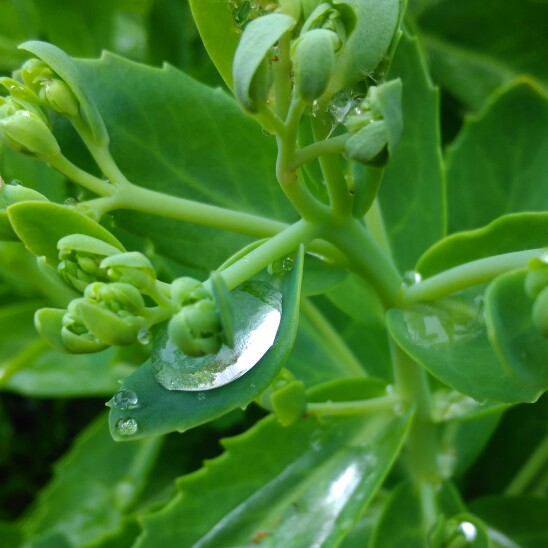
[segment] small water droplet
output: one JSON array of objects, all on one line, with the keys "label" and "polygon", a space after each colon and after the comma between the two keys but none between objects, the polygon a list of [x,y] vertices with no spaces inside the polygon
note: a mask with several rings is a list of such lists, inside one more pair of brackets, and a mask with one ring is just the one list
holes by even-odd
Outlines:
[{"label": "small water droplet", "polygon": [[151,341],[151,335],[150,331],[146,328],[141,328],[143,329],[140,329],[137,335],[137,340],[140,344],[145,345],[149,344]]},{"label": "small water droplet", "polygon": [[405,409],[403,404],[400,402],[398,402],[394,404],[393,409],[393,413],[398,416],[404,415],[403,414]]},{"label": "small water droplet", "polygon": [[386,386],[385,390],[386,394],[390,396],[394,394],[395,393],[395,389],[394,385],[390,384]]},{"label": "small water droplet", "polygon": [[14,179],[15,180],[11,180],[9,184],[12,186],[22,186],[22,184],[20,180]]},{"label": "small water droplet", "polygon": [[133,484],[129,481],[123,480],[116,485],[114,491],[114,495],[116,503],[119,508],[124,508],[131,503],[135,496],[136,490]]},{"label": "small water droplet", "polygon": [[402,283],[403,287],[410,287],[421,282],[422,278],[421,274],[415,271],[406,271],[403,276]]},{"label": "small water droplet", "polygon": [[112,406],[113,406],[119,409],[129,409],[138,407],[138,398],[136,394],[131,390],[126,389],[122,389],[114,395],[111,402]]},{"label": "small water droplet", "polygon": [[478,532],[476,526],[470,522],[464,521],[459,524],[458,529],[459,533],[463,535],[465,539],[468,543],[472,543],[476,540]]},{"label": "small water droplet", "polygon": [[282,260],[282,268],[285,272],[289,272],[293,269],[294,263],[294,259],[290,257],[288,257]]},{"label": "small water droplet", "polygon": [[78,205],[78,201],[77,199],[73,197],[69,197],[64,201],[64,205],[67,207],[73,207]]},{"label": "small water droplet", "polygon": [[205,400],[206,398],[206,394],[203,392],[199,392],[197,396],[197,399],[201,401]]},{"label": "small water droplet", "polygon": [[101,178],[103,182],[108,183],[110,183],[110,179],[108,177],[104,176],[101,177]]},{"label": "small water droplet", "polygon": [[116,433],[120,436],[127,437],[134,435],[138,430],[138,424],[136,420],[132,418],[122,418],[117,421],[115,425],[115,429]]}]

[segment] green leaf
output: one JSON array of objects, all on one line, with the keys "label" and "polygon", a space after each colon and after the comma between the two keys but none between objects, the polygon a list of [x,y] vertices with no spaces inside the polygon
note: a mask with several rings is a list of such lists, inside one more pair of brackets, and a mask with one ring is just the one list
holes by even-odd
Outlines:
[{"label": "green leaf", "polygon": [[282,278],[281,286],[282,296],[282,316],[280,325],[273,345],[259,362],[246,374],[233,382],[219,388],[202,392],[190,392],[167,390],[156,380],[150,359],[122,383],[122,393],[130,393],[137,403],[129,407],[125,404],[118,405],[120,397],[115,396],[111,403],[110,424],[112,436],[118,440],[134,439],[174,431],[183,431],[218,417],[238,407],[245,407],[266,388],[284,364],[291,350],[296,335],[298,320],[300,291],[302,276],[303,253],[299,253],[291,272]]},{"label": "green leaf", "polygon": [[[271,13],[255,19],[248,24],[245,29],[234,56],[233,69],[234,92],[236,97],[247,111],[256,112],[262,105],[257,103],[260,97],[254,97],[255,83],[259,77],[260,68],[269,51],[281,37],[292,29],[297,23],[293,17],[283,13]],[[266,99],[267,91],[260,90],[261,95]]]},{"label": "green leaf", "polygon": [[447,177],[450,232],[473,229],[488,224],[501,215],[525,211],[548,211],[548,136],[546,129],[548,122],[548,100],[546,94],[530,80],[522,79],[494,95],[477,116],[470,118],[448,150],[447,159]]},{"label": "green leaf", "polygon": [[532,321],[532,308],[534,300],[525,293],[525,278],[528,271],[524,269],[508,273],[497,278],[488,286],[485,296],[485,309],[488,337],[499,359],[508,371],[533,390],[544,391],[548,388],[548,338],[543,336],[536,328]]},{"label": "green leaf", "polygon": [[64,51],[53,45],[45,42],[35,41],[29,41],[22,44],[20,48],[31,53],[48,64],[65,82],[70,87],[80,104],[85,119],[97,144],[104,146],[108,145],[109,139],[107,130],[102,117],[93,100],[88,88],[88,83],[85,77],[80,73],[76,64]]},{"label": "green leaf", "polygon": [[389,73],[390,78],[400,78],[404,82],[402,96],[403,118],[403,130],[401,138],[389,160],[379,194],[379,198],[390,244],[398,266],[403,271],[410,270],[424,250],[445,235],[445,183],[441,155],[438,110],[438,94],[430,82],[421,50],[416,39],[405,33],[400,42]]},{"label": "green leaf", "polygon": [[471,0],[451,1],[430,2],[430,6],[423,10],[419,18],[422,37],[426,47],[433,78],[459,99],[475,109],[480,108],[484,101],[495,89],[521,74],[529,74],[548,86],[548,70],[545,62],[548,52],[545,37],[548,31],[545,3],[533,0],[493,0],[482,2]]},{"label": "green leaf", "polygon": [[10,221],[15,231],[27,248],[36,256],[45,256],[50,264],[56,265],[59,261],[57,243],[62,237],[72,234],[82,234],[100,239],[124,252],[122,244],[106,229],[88,217],[75,211],[69,207],[49,202],[21,202],[8,207],[8,213]]},{"label": "green leaf", "polygon": [[233,5],[228,2],[220,2],[216,0],[190,0],[190,5],[194,19],[205,47],[217,69],[230,89],[233,85],[232,74],[233,58],[240,39],[241,31],[234,19]]},{"label": "green leaf", "polygon": [[548,246],[548,213],[541,213],[530,212],[524,213],[503,215],[484,227],[474,230],[453,234],[436,243],[421,256],[415,269],[425,278],[465,263],[495,255],[544,247]]},{"label": "green leaf", "polygon": [[302,292],[303,296],[309,296],[321,294],[338,285],[347,276],[347,272],[343,269],[316,256],[306,252],[304,262],[304,271]]},{"label": "green leaf", "polygon": [[[486,522],[492,541],[496,541],[502,546],[513,546],[518,545],[524,548],[541,548],[548,544],[548,530],[546,526],[546,517],[548,513],[548,503],[547,499],[522,496],[516,497],[488,496],[472,501],[470,505],[471,510]],[[500,542],[506,539],[506,543]]]},{"label": "green leaf", "polygon": [[[166,507],[144,519],[144,533],[137,545],[141,548],[160,545],[239,546],[263,542],[275,546],[336,546],[355,523],[383,481],[399,451],[409,425],[409,416],[396,417],[388,412],[364,417],[340,418],[324,421],[308,418],[286,428],[281,427],[274,417],[266,418],[240,437],[223,441],[227,452],[223,456],[207,463],[204,469],[178,480],[179,493]],[[353,380],[326,386],[309,397],[314,400],[350,400],[369,390],[369,380]]]},{"label": "green leaf", "polygon": [[433,375],[450,387],[481,402],[490,401],[507,403],[534,402],[540,395],[542,391],[524,384],[501,363],[489,342],[486,327],[482,317],[481,302],[477,297],[466,295],[431,303],[417,303],[404,310],[391,309],[387,314],[388,328],[398,345],[412,357],[420,363]]},{"label": "green leaf", "polygon": [[[368,546],[372,548],[393,548],[397,547],[420,548],[430,545],[421,526],[422,519],[420,498],[415,486],[410,482],[401,482],[392,492],[377,523],[371,542]],[[454,487],[450,484],[444,483],[437,494],[438,518],[442,515],[451,516],[463,511],[464,507]]]},{"label": "green leaf", "polygon": [[64,535],[74,545],[83,546],[116,531],[121,527],[124,514],[139,496],[160,446],[159,438],[128,444],[117,444],[111,440],[107,427],[106,418],[103,414],[81,434],[72,448],[56,466],[54,478],[39,494],[35,504],[23,520],[22,528],[28,540],[35,541],[53,534]]},{"label": "green leaf", "polygon": [[[169,194],[289,222],[296,220],[296,215],[280,188],[275,176],[276,149],[274,141],[263,134],[261,128],[223,91],[205,86],[169,66],[159,69],[133,63],[106,53],[101,59],[74,61],[88,82],[95,101],[108,124],[112,153],[124,173],[135,184]],[[234,233],[137,212],[115,212],[115,220],[123,227],[152,241],[156,251],[183,264],[209,272],[249,242],[249,238]],[[77,141],[69,133],[57,136],[64,151],[77,152]]]}]

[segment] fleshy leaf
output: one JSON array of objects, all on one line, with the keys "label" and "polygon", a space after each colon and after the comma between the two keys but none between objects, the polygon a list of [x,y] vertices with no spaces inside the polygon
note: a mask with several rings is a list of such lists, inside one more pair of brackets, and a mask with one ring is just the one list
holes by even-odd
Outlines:
[{"label": "fleshy leaf", "polygon": [[87,82],[72,59],[64,51],[53,45],[45,42],[35,41],[29,41],[22,44],[20,48],[33,54],[48,64],[67,84],[71,89],[79,101],[86,121],[97,144],[103,146],[108,145],[109,139],[107,130],[102,117],[93,100],[88,88]]},{"label": "fleshy leaf", "polygon": [[57,243],[62,237],[72,234],[82,234],[100,239],[124,252],[123,246],[110,232],[88,217],[77,212],[69,207],[49,202],[21,202],[8,207],[8,213],[10,221],[15,231],[27,248],[36,256],[45,256],[50,264],[56,265],[59,261]]},{"label": "fleshy leaf", "polygon": [[[358,519],[388,473],[406,436],[410,415],[398,416],[385,412],[364,417],[336,418],[326,421],[310,418],[298,421],[289,427],[281,427],[275,417],[266,418],[250,430],[237,438],[225,440],[226,455],[207,463],[204,469],[178,480],[179,492],[169,505],[144,519],[144,533],[136,546],[146,548],[159,544],[189,546],[242,546],[263,542],[278,546],[336,546]],[[309,400],[322,401],[329,399],[333,401],[350,400],[366,393],[383,392],[383,384],[364,379],[335,383],[309,394]]]},{"label": "fleshy leaf", "polygon": [[501,363],[522,382],[534,390],[545,391],[548,387],[548,338],[541,335],[534,325],[532,319],[533,299],[526,294],[524,285],[527,270],[519,270],[497,277],[488,287],[485,297],[485,307],[487,330],[490,341]]},{"label": "fleshy leaf", "polygon": [[[282,316],[279,328],[273,345],[256,366],[251,369],[247,374],[231,383],[219,388],[205,392],[188,392],[167,390],[156,380],[150,359],[122,383],[122,391],[129,391],[134,394],[137,402],[131,409],[118,405],[116,395],[111,402],[110,424],[112,436],[118,440],[125,440],[171,432],[175,430],[183,431],[218,417],[238,407],[245,407],[266,388],[282,367],[290,352],[296,335],[298,320],[300,291],[302,276],[303,253],[299,253],[291,272],[281,278],[282,306]],[[136,429],[121,428],[128,424],[134,424]]]},{"label": "fleshy leaf", "polygon": [[450,232],[473,229],[486,225],[501,215],[526,211],[548,211],[548,136],[546,129],[548,122],[548,95],[534,81],[523,78],[494,94],[477,116],[469,119],[448,149],[447,158],[447,190]]},{"label": "fleshy leaf", "polygon": [[122,525],[123,516],[129,506],[135,502],[143,487],[160,445],[160,438],[145,440],[132,444],[115,444],[108,434],[106,417],[103,415],[83,432],[67,455],[57,464],[54,478],[39,494],[36,504],[23,521],[23,529],[28,540],[36,541],[53,534],[62,534],[75,546],[86,545],[109,533],[117,531]]},{"label": "fleshy leaf", "polygon": [[488,225],[479,229],[453,234],[436,243],[421,256],[415,269],[425,278],[464,263],[495,255],[531,249],[548,247],[548,213],[542,212],[527,212],[506,215],[499,217]]},{"label": "fleshy leaf", "polygon": [[438,110],[438,92],[431,84],[417,39],[404,34],[399,44],[389,72],[389,78],[400,78],[404,83],[402,92],[403,130],[400,140],[389,160],[379,192],[379,199],[390,245],[398,266],[402,272],[412,269],[423,251],[444,236],[446,219],[445,204],[445,183],[441,152]]},{"label": "fleshy leaf", "polygon": [[507,403],[532,402],[537,400],[542,391],[524,384],[501,363],[489,342],[481,308],[481,299],[467,295],[431,303],[417,303],[404,310],[391,309],[387,315],[388,328],[398,345],[439,379],[450,387],[479,401],[491,401]]}]

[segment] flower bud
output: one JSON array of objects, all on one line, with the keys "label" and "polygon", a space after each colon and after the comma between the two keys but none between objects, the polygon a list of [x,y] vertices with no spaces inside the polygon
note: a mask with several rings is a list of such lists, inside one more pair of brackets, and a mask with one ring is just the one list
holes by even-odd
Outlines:
[{"label": "flower bud", "polygon": [[93,334],[88,329],[78,308],[79,304],[85,299],[76,299],[70,302],[67,311],[63,316],[61,323],[62,325],[60,335],[62,343],[67,350],[73,353],[88,353],[100,351],[106,349],[109,345],[105,342],[100,340]]},{"label": "flower bud", "polygon": [[38,96],[30,89],[19,81],[12,78],[6,77],[0,78],[0,83],[10,94],[14,98],[22,100],[31,103],[38,103]]},{"label": "flower bud", "polygon": [[[545,252],[542,258],[538,258],[532,259],[529,263],[529,267],[525,279],[525,291],[528,296],[535,299],[545,287],[548,287],[548,252]],[[544,259],[544,255],[546,255],[546,260]]]},{"label": "flower bud", "polygon": [[193,304],[185,306],[180,312],[173,316],[168,325],[168,334],[171,341],[183,352],[191,356],[201,356],[218,352],[222,345],[221,334],[222,336],[222,329],[214,302],[210,300],[202,300]]},{"label": "flower bud", "polygon": [[349,158],[358,162],[377,166],[380,162],[382,166],[382,159],[381,154],[384,150],[388,142],[386,130],[386,125],[384,121],[376,121],[367,125],[349,138],[345,144],[345,151]]},{"label": "flower bud", "polygon": [[40,92],[40,85],[42,81],[51,79],[54,73],[51,69],[45,62],[35,58],[33,58],[24,63],[21,69],[20,75],[24,83],[37,94]]},{"label": "flower bud", "polygon": [[156,274],[153,266],[147,257],[139,252],[127,252],[109,256],[102,261],[100,265],[100,269],[106,269],[109,280],[129,284],[139,289],[143,290],[152,286],[156,280]]},{"label": "flower bud", "polygon": [[335,51],[339,44],[339,39],[334,32],[324,29],[314,29],[303,34],[292,44],[291,54],[297,92],[305,102],[310,104],[321,96],[327,88],[333,69],[335,61]]},{"label": "flower bud", "polygon": [[39,97],[43,104],[60,114],[72,117],[78,116],[80,112],[79,102],[74,94],[67,84],[61,80],[57,79],[51,79],[43,82],[39,93]]},{"label": "flower bud", "polygon": [[57,141],[48,127],[39,116],[27,110],[18,110],[11,115],[0,120],[0,135],[4,141],[17,150],[31,153],[46,159],[55,156],[60,153],[60,148]]},{"label": "flower bud", "polygon": [[59,260],[58,271],[62,278],[70,285],[79,291],[83,292],[90,283],[97,281],[109,281],[106,268],[101,267],[101,263],[106,257],[120,253],[119,249],[103,241],[93,237],[81,234],[73,234],[60,239],[57,245],[59,252]]},{"label": "flower bud", "polygon": [[183,307],[194,303],[204,299],[211,299],[211,296],[204,287],[198,280],[188,277],[181,277],[173,281],[171,285],[172,300],[176,306]]}]

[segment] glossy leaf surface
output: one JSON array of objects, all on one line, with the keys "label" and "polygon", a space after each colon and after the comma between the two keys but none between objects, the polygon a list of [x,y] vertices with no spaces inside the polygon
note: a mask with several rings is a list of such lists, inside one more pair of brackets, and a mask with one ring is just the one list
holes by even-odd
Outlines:
[{"label": "glossy leaf surface", "polygon": [[379,193],[379,197],[389,241],[397,263],[402,272],[411,269],[422,252],[445,234],[445,185],[439,137],[438,94],[430,82],[422,52],[416,39],[404,34],[401,39],[389,73],[390,78],[401,78],[404,83],[402,94],[403,118],[403,132],[387,167]]},{"label": "glossy leaf surface", "polygon": [[396,341],[406,352],[424,366],[436,377],[450,387],[479,401],[491,401],[507,403],[534,402],[542,391],[524,384],[500,362],[487,337],[487,330],[476,301],[467,298],[443,303],[417,303],[404,310],[389,310],[387,317],[389,330]]},{"label": "glossy leaf surface", "polygon": [[72,234],[82,234],[99,239],[124,251],[122,244],[107,230],[91,219],[73,210],[69,207],[49,202],[21,202],[8,207],[8,212],[10,220],[15,231],[27,248],[36,256],[45,256],[49,263],[56,265],[59,261],[58,256],[59,252],[57,244],[62,237]]},{"label": "glossy leaf surface", "polygon": [[548,95],[531,80],[522,79],[494,94],[477,116],[468,119],[447,153],[447,180],[450,232],[473,229],[486,225],[501,215],[526,211],[546,211],[548,207],[548,194],[545,189],[548,182],[548,136],[546,129],[548,122]]},{"label": "glossy leaf surface", "polygon": [[548,246],[548,214],[543,212],[528,212],[505,215],[498,218],[486,226],[478,229],[453,234],[436,243],[422,255],[417,264],[416,270],[425,278],[467,262],[495,255],[530,249],[542,248]]},{"label": "glossy leaf surface", "polygon": [[522,382],[534,390],[545,391],[548,387],[548,338],[542,336],[532,322],[532,310],[533,300],[525,292],[525,284],[526,270],[519,270],[500,276],[491,283],[486,291],[485,302],[486,320],[489,339],[497,355],[504,366]]},{"label": "glossy leaf surface", "polygon": [[[328,421],[319,421],[313,418],[304,419],[287,428],[280,427],[274,417],[266,418],[245,434],[225,441],[226,454],[206,464],[205,468],[178,481],[179,493],[165,508],[145,519],[145,531],[137,546],[145,548],[161,542],[200,546],[244,545],[265,542],[278,546],[335,546],[355,523],[388,472],[405,436],[409,422],[409,416],[394,417],[391,413],[380,413],[366,417],[334,418]],[[381,384],[352,380],[318,390],[309,399],[350,400],[365,393],[384,392]]]},{"label": "glossy leaf surface", "polygon": [[293,345],[297,330],[303,258],[301,253],[296,260],[292,271],[282,278],[281,286],[282,298],[282,319],[273,345],[256,366],[244,376],[225,386],[205,392],[188,392],[167,390],[156,379],[150,359],[122,383],[122,396],[115,396],[111,401],[110,426],[113,437],[118,440],[132,439],[174,431],[183,431],[218,417],[238,407],[245,407],[257,396],[264,391],[284,364]]}]

